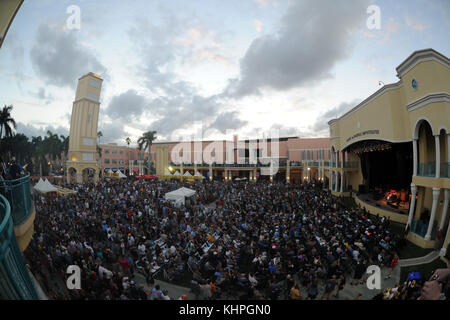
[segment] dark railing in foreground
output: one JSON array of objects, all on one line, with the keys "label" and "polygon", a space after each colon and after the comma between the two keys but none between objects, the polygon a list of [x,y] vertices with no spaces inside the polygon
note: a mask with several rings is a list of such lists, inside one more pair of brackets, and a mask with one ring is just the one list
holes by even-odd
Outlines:
[{"label": "dark railing in foreground", "polygon": [[3,195],[8,201],[11,207],[11,215],[15,227],[23,223],[31,214],[33,205],[31,195],[30,180],[30,176],[29,175],[21,177],[15,180],[0,180],[0,195]]},{"label": "dark railing in foreground", "polygon": [[23,256],[19,249],[15,235],[13,221],[11,215],[11,208],[9,203],[6,198],[0,195],[0,300],[38,300],[39,298],[36,289],[25,265],[24,257]]}]

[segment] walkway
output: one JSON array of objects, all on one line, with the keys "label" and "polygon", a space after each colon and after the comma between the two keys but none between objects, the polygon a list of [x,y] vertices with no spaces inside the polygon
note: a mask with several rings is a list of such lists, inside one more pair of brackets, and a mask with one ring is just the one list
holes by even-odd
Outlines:
[{"label": "walkway", "polygon": [[399,260],[399,263],[398,263],[400,267],[406,267],[410,266],[426,264],[430,263],[439,258],[439,252],[440,251],[436,250],[431,252],[425,256],[416,258],[407,259]]}]

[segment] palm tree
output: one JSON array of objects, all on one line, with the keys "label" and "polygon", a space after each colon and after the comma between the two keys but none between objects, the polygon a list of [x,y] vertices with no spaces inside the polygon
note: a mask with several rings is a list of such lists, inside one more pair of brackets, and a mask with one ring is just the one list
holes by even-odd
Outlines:
[{"label": "palm tree", "polygon": [[138,140],[138,149],[140,150],[144,149],[145,150],[148,146],[149,152],[149,163],[151,163],[151,148],[153,141],[157,139],[156,134],[158,132],[154,131],[150,131],[143,133],[143,134]]},{"label": "palm tree", "polygon": [[100,144],[100,138],[103,137],[102,131],[98,131],[97,135],[98,139],[98,144]]},{"label": "palm tree", "polygon": [[11,112],[13,108],[13,106],[12,105],[6,106],[6,104],[0,112],[0,138],[2,138],[3,132],[3,128],[5,133],[5,137],[12,137],[13,133],[12,132],[12,128],[16,129],[17,126],[15,121],[11,116]]}]

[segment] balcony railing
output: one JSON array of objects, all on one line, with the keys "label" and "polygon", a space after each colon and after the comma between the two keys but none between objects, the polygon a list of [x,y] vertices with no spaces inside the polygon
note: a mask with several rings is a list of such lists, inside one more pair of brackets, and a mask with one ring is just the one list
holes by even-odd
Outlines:
[{"label": "balcony railing", "polygon": [[14,226],[17,226],[23,223],[31,214],[33,205],[31,197],[30,179],[29,175],[28,175],[15,180],[4,180],[0,181],[0,194],[4,196],[8,201],[11,207],[11,213]]},{"label": "balcony railing", "polygon": [[359,164],[357,161],[352,161],[350,162],[345,162],[344,164],[344,168],[358,168]]},{"label": "balcony railing", "polygon": [[290,161],[290,167],[301,167],[303,166],[302,162],[294,161]]},{"label": "balcony railing", "polygon": [[[425,223],[420,220],[413,220],[411,224],[411,231],[416,234],[424,238],[426,234],[428,228],[428,224]],[[433,221],[433,225],[431,234],[431,238],[432,240],[435,239],[437,232],[437,222],[435,221]]]},{"label": "balcony railing", "polygon": [[430,162],[426,163],[419,163],[418,173],[417,174],[418,176],[427,177],[435,177],[436,175],[436,163],[434,162]]},{"label": "balcony railing", "polygon": [[440,177],[443,178],[450,178],[450,162],[441,162],[440,167]]},{"label": "balcony railing", "polygon": [[11,208],[7,199],[0,195],[0,300],[38,300],[39,298],[35,287],[26,267],[23,256],[19,249],[15,236],[14,229],[13,220],[11,216]]}]

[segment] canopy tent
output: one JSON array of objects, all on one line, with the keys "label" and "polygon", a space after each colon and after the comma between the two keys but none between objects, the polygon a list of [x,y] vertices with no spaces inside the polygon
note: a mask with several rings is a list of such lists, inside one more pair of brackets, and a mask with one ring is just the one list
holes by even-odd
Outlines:
[{"label": "canopy tent", "polygon": [[173,175],[172,177],[177,178],[181,178],[182,177],[179,171],[176,171]]},{"label": "canopy tent", "polygon": [[38,182],[34,187],[34,189],[41,193],[45,193],[56,192],[59,190],[51,184],[46,178],[45,181],[40,178]]},{"label": "canopy tent", "polygon": [[200,179],[204,179],[205,178],[200,172],[196,171],[194,175],[194,177]]},{"label": "canopy tent", "polygon": [[166,200],[175,201],[176,203],[180,203],[184,204],[185,202],[186,197],[190,197],[196,194],[196,191],[185,187],[183,187],[176,190],[165,194],[165,198]]},{"label": "canopy tent", "polygon": [[161,177],[163,180],[167,180],[172,178],[173,176],[170,171],[168,171],[163,175],[161,175]]},{"label": "canopy tent", "polygon": [[192,177],[192,176],[189,171],[186,171],[184,175],[182,176],[188,177]]},{"label": "canopy tent", "polygon": [[125,176],[119,169],[118,173],[118,177],[121,178],[127,178],[126,174]]}]

